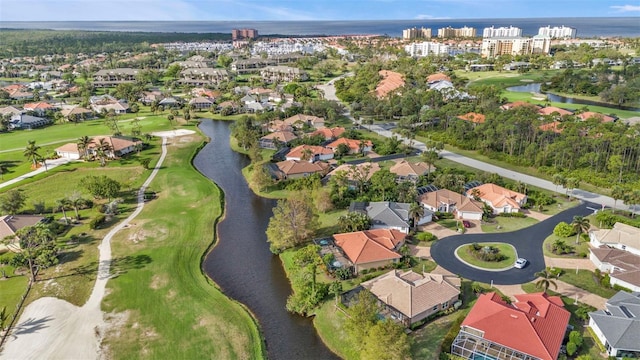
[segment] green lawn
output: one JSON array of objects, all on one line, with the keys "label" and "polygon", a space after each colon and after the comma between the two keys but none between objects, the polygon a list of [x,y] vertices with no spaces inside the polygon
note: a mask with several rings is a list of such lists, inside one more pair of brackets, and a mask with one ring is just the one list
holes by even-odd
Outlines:
[{"label": "green lawn", "polygon": [[413,332],[412,336],[413,340],[411,351],[413,359],[438,360],[441,350],[448,351],[451,349],[441,349],[443,339],[456,319],[460,316],[460,312],[454,312],[454,313],[441,317],[432,321],[421,328]]},{"label": "green lawn", "polygon": [[438,224],[444,227],[455,231],[458,229],[459,225],[461,226],[460,221],[455,219],[445,219],[437,221]]},{"label": "green lawn", "polygon": [[482,231],[486,233],[509,232],[525,228],[535,224],[539,221],[530,217],[523,218],[509,217],[505,217],[497,216],[492,219],[492,223],[487,223],[483,222],[481,225]]},{"label": "green lawn", "polygon": [[344,330],[344,326],[346,315],[340,310],[336,309],[334,301],[330,300],[324,303],[316,312],[313,322],[318,334],[326,346],[332,351],[342,358],[348,360],[356,360],[361,358],[359,352],[349,340],[349,337]]},{"label": "green lawn", "polygon": [[460,257],[463,261],[478,267],[490,269],[502,269],[513,265],[516,259],[516,252],[514,247],[508,244],[502,243],[479,243],[480,246],[493,246],[498,248],[502,254],[506,256],[505,260],[494,262],[496,261],[484,261],[477,258],[469,252],[468,245],[463,245],[456,250],[456,255]]},{"label": "green lawn", "polygon": [[[589,242],[582,239],[581,238],[579,244],[576,244],[576,237],[572,236],[565,238],[561,238],[553,234],[552,234],[544,240],[543,247],[544,255],[546,256],[558,258],[585,258],[585,256],[580,256],[581,254],[585,254],[588,256],[590,247]],[[562,239],[568,245],[572,246],[575,250],[569,254],[557,255],[551,251],[553,243],[558,239]]]},{"label": "green lawn", "polygon": [[6,269],[8,279],[0,279],[0,310],[6,308],[7,315],[10,317],[14,314],[18,303],[25,292],[29,281],[28,276],[22,275],[14,275]]},{"label": "green lawn", "polygon": [[202,273],[201,260],[215,237],[215,224],[221,213],[221,190],[193,168],[190,160],[199,147],[202,136],[191,142],[176,142],[171,145],[162,170],[151,185],[158,193],[158,198],[147,203],[143,212],[133,221],[131,226],[118,233],[112,241],[113,258],[122,259],[118,276],[108,282],[108,294],[103,302],[103,309],[119,317],[122,325],[114,331],[108,332],[104,342],[110,358],[138,358],[151,359],[162,358],[193,359],[197,358],[258,359],[266,356],[262,340],[256,323],[244,307],[228,298]]},{"label": "green lawn", "polygon": [[563,274],[558,278],[565,282],[607,299],[614,295],[619,291],[602,286],[598,283],[594,274],[592,271],[580,269],[576,275],[575,269],[564,269]]}]

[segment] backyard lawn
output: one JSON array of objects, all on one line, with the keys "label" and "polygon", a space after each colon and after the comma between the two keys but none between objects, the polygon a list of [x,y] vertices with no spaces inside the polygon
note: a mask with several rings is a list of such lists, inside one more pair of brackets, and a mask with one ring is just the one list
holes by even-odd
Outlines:
[{"label": "backyard lawn", "polygon": [[594,272],[584,269],[580,269],[576,275],[575,269],[562,269],[564,270],[562,274],[559,278],[560,280],[607,299],[615,295],[618,291],[612,288],[603,286],[599,283]]},{"label": "backyard lawn", "polygon": [[360,353],[349,340],[349,337],[346,333],[344,326],[346,316],[342,311],[337,309],[333,300],[329,300],[324,303],[317,311],[313,320],[314,324],[319,336],[327,347],[343,359],[350,360],[355,360],[360,359]]},{"label": "backyard lawn", "polygon": [[439,356],[442,350],[449,352],[451,349],[441,349],[443,339],[456,319],[460,315],[459,311],[454,313],[441,317],[432,321],[421,328],[413,332],[413,341],[411,349],[412,358],[416,359],[435,360],[439,359]]},{"label": "backyard lawn", "polygon": [[[463,261],[472,265],[483,268],[492,269],[503,269],[513,265],[516,259],[516,252],[514,247],[508,244],[502,243],[478,243],[481,247],[490,246],[498,248],[500,253],[506,257],[500,261],[485,261],[478,258],[469,251],[469,244],[461,246],[456,250],[456,255]],[[482,249],[478,251],[484,251]]]},{"label": "backyard lawn", "polygon": [[[580,243],[576,244],[576,236],[572,236],[564,238],[559,237],[554,234],[550,234],[544,241],[543,246],[544,255],[546,256],[558,258],[584,258],[588,256],[590,247],[589,245],[589,241],[585,241],[584,239],[580,239]],[[552,252],[552,245],[559,240],[563,240],[566,245],[574,249],[572,253],[559,255]]]}]

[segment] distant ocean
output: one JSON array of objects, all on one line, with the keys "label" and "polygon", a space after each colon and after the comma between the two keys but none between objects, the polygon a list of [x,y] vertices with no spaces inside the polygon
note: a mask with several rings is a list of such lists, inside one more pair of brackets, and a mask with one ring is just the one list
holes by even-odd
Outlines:
[{"label": "distant ocean", "polygon": [[549,18],[477,19],[405,20],[371,21],[73,21],[51,22],[20,22],[8,21],[0,23],[0,28],[111,31],[167,32],[190,33],[229,33],[234,28],[254,28],[264,35],[276,34],[287,35],[317,35],[374,34],[400,37],[403,29],[422,26],[437,31],[438,28],[449,26],[456,28],[467,26],[476,28],[480,36],[483,28],[492,26],[515,26],[523,29],[523,35],[536,35],[540,26],[559,26],[563,25],[576,28],[578,37],[588,38],[599,37],[640,37],[640,17],[631,17],[615,18],[608,17],[604,18]]}]

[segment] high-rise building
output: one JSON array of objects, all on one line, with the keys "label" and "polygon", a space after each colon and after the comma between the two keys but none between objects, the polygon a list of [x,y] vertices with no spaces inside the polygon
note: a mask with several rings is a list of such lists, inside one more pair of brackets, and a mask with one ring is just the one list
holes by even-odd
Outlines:
[{"label": "high-rise building", "polygon": [[553,39],[569,39],[576,38],[577,30],[573,28],[565,26],[556,26],[554,27],[548,26],[544,27],[540,27],[539,30],[538,35],[543,36],[549,37]]},{"label": "high-rise building", "polygon": [[483,38],[481,53],[482,57],[491,58],[503,55],[512,55],[549,54],[550,48],[550,38],[543,36],[534,36],[533,38],[517,37],[495,37]]},{"label": "high-rise building", "polygon": [[483,38],[504,37],[522,37],[522,29],[513,26],[507,27],[501,27],[495,28],[493,26],[486,28],[484,28],[483,33]]},{"label": "high-rise building", "polygon": [[405,51],[411,56],[422,57],[432,55],[449,55],[449,46],[440,43],[434,42],[423,42],[421,43],[413,43],[405,46]]},{"label": "high-rise building", "polygon": [[258,30],[254,29],[245,28],[241,29],[232,29],[231,33],[232,37],[232,40],[249,39],[256,39],[258,36]]},{"label": "high-rise building", "polygon": [[449,26],[447,27],[438,29],[438,37],[444,38],[459,37],[476,37],[476,29],[471,27],[453,28]]},{"label": "high-rise building", "polygon": [[420,27],[419,29],[415,27],[413,28],[403,30],[403,39],[408,40],[412,39],[427,38],[431,38],[432,36],[432,30],[429,28]]}]

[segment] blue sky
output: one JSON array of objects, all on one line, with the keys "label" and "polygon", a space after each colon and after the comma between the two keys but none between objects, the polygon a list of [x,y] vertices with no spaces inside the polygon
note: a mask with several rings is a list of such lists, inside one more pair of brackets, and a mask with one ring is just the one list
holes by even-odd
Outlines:
[{"label": "blue sky", "polygon": [[0,0],[0,21],[56,21],[91,20],[278,20],[362,20],[505,18],[572,17],[619,17],[640,16],[640,0],[436,0]]}]

